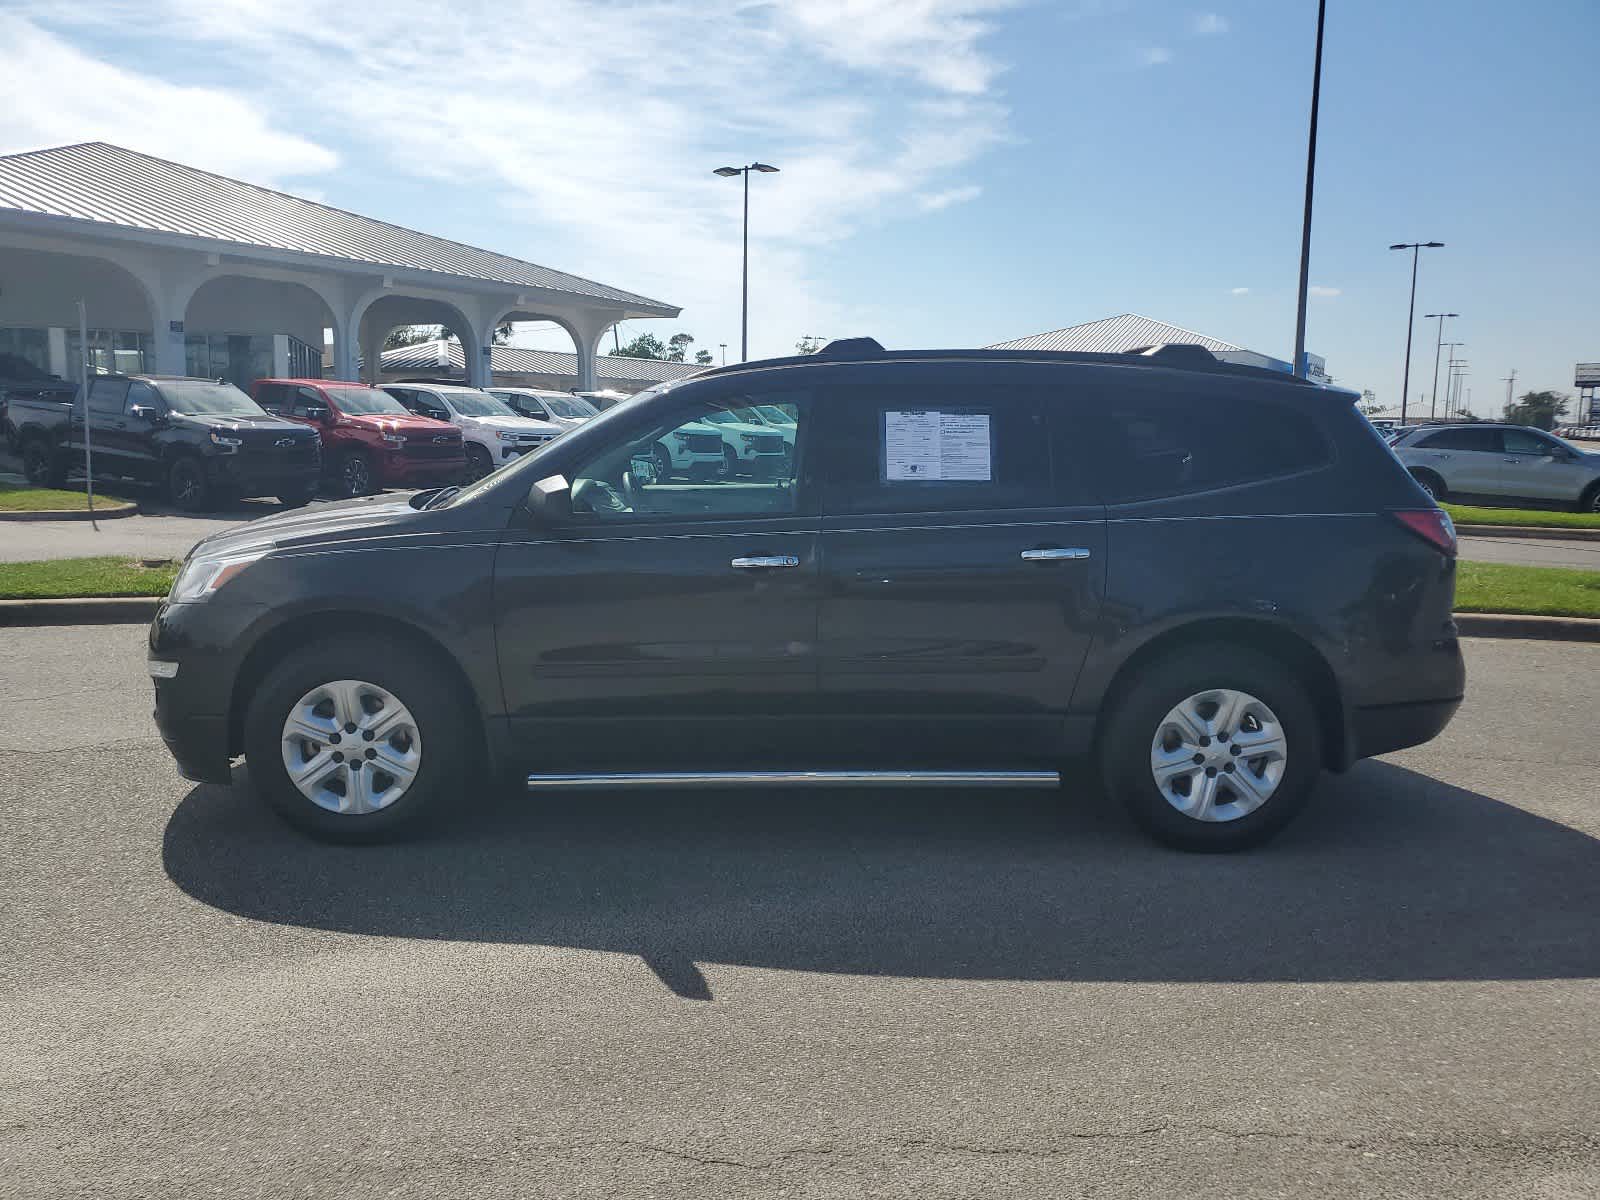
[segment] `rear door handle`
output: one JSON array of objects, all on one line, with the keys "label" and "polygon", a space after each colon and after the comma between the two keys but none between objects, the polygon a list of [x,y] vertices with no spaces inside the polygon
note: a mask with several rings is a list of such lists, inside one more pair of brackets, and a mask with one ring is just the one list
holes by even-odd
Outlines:
[{"label": "rear door handle", "polygon": [[1091,552],[1088,548],[1078,547],[1052,548],[1028,550],[1021,552],[1021,558],[1025,561],[1049,561],[1086,559],[1091,556]]},{"label": "rear door handle", "polygon": [[736,557],[731,562],[732,568],[741,569],[797,568],[800,564],[799,557],[791,555]]}]

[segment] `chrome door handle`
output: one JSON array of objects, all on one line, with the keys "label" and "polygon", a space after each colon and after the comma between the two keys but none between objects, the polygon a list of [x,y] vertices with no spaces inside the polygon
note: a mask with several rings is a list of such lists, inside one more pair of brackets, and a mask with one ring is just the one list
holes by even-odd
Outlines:
[{"label": "chrome door handle", "polygon": [[731,561],[732,568],[743,569],[794,568],[800,565],[798,556],[788,555],[737,557]]},{"label": "chrome door handle", "polygon": [[1515,465],[1522,460],[1513,457],[1510,457],[1503,459],[1503,463]]},{"label": "chrome door handle", "polygon": [[1087,559],[1091,556],[1091,551],[1087,548],[1073,547],[1071,548],[1053,548],[1028,550],[1021,552],[1021,558],[1025,561],[1049,561]]}]

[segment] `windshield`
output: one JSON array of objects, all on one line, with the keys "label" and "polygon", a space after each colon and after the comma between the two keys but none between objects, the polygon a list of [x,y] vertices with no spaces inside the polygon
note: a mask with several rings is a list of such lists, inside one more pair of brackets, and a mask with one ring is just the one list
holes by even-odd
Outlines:
[{"label": "windshield", "polygon": [[573,419],[585,419],[597,415],[597,410],[585,402],[575,398],[551,396],[542,396],[540,398],[548,411],[557,416]]},{"label": "windshield", "polygon": [[172,411],[185,415],[221,415],[266,416],[266,412],[244,393],[231,384],[197,380],[167,380],[159,383],[158,390]]},{"label": "windshield", "polygon": [[440,394],[454,411],[462,415],[481,417],[514,417],[519,416],[501,400],[482,392],[453,391]]},{"label": "windshield", "polygon": [[330,394],[341,412],[353,415],[411,415],[392,395],[370,388],[329,388]]},{"label": "windshield", "polygon": [[755,410],[773,424],[791,425],[796,424],[795,418],[777,406],[771,405],[757,405]]}]

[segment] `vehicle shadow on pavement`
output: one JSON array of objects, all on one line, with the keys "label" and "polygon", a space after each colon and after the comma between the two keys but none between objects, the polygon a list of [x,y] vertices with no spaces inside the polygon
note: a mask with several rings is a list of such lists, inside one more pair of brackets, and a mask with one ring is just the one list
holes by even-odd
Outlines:
[{"label": "vehicle shadow on pavement", "polygon": [[1188,856],[1146,843],[1096,796],[1047,792],[617,793],[495,800],[416,841],[362,848],[317,844],[284,828],[241,789],[197,787],[179,804],[164,833],[164,865],[172,881],[196,900],[254,920],[385,936],[537,944],[639,954],[678,996],[712,999],[697,962],[889,976],[1082,981],[1381,981],[1595,977],[1600,969],[1600,843],[1584,833],[1389,763],[1369,762],[1323,782],[1309,812],[1270,847],[1238,856]]}]

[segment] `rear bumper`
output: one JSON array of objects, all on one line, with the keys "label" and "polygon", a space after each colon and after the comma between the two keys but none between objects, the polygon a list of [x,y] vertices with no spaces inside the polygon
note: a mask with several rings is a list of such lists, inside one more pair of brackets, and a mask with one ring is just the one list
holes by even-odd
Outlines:
[{"label": "rear bumper", "polygon": [[1356,708],[1351,715],[1351,730],[1353,745],[1352,759],[1366,758],[1425,743],[1439,734],[1447,725],[1459,707],[1463,697],[1458,696],[1451,699]]}]

